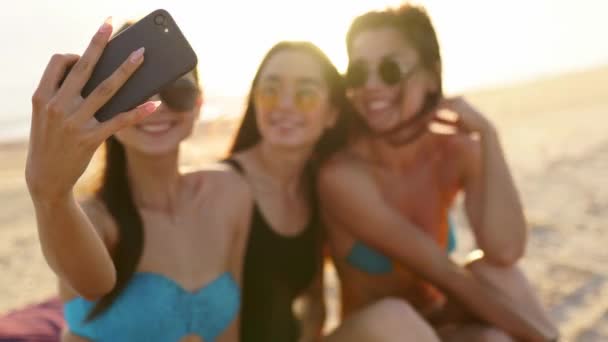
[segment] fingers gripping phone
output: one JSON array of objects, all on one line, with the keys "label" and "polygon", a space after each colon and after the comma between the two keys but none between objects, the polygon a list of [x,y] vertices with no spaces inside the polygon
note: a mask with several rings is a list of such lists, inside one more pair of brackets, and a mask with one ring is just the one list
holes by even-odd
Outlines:
[{"label": "fingers gripping phone", "polygon": [[128,57],[131,53],[141,47],[145,47],[145,55],[144,62],[108,102],[95,113],[96,119],[101,122],[108,120],[122,112],[130,110],[143,103],[153,95],[159,93],[161,89],[195,68],[197,63],[197,56],[171,16],[166,10],[159,9],[153,12],[118,34],[108,42],[88,81],[83,88],[82,93],[83,97],[88,96],[98,85],[112,74]]}]

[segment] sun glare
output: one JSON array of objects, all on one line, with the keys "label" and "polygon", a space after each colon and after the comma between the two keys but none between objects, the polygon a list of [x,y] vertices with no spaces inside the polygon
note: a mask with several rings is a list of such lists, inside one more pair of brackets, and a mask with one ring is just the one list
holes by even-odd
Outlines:
[{"label": "sun glare", "polygon": [[[9,49],[0,68],[8,83],[0,86],[9,102],[6,111],[25,115],[30,105],[25,94],[31,93],[51,54],[59,52],[81,53],[95,31],[107,16],[113,16],[115,26],[127,19],[137,19],[158,8],[164,8],[172,14],[199,57],[199,69],[207,96],[207,109],[212,107],[212,100],[237,103],[247,91],[256,69],[265,52],[279,40],[308,40],[318,45],[343,72],[348,65],[344,38],[351,21],[358,15],[371,10],[399,5],[401,0],[311,0],[307,1],[285,0],[227,0],[223,1],[159,0],[109,0],[94,2],[76,0],[34,1],[14,3],[15,8],[0,15],[0,19],[11,29],[11,35],[6,35],[7,46],[21,46],[23,42],[30,42],[25,49]],[[499,1],[475,0],[459,1],[437,0],[417,0],[428,9],[439,38],[443,60],[444,88],[449,95],[472,89],[497,85],[608,63],[608,50],[604,36],[608,29],[608,23],[603,17],[608,10],[608,1],[580,0],[575,3],[569,0],[525,0]],[[235,111],[218,104],[218,112]],[[29,66],[25,68],[13,68],[16,64]],[[39,25],[21,25],[26,21]],[[16,97],[24,100],[12,101]]]}]

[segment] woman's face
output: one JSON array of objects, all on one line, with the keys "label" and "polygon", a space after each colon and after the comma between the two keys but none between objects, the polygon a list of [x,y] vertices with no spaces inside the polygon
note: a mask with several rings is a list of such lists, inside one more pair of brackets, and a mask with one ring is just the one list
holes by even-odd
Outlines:
[{"label": "woman's face", "polygon": [[425,97],[429,91],[436,91],[436,85],[429,73],[421,67],[418,53],[406,40],[400,32],[393,28],[387,27],[362,31],[355,36],[351,44],[349,69],[347,75],[350,98],[369,128],[376,133],[387,132],[404,122],[413,118],[420,110],[424,103]]},{"label": "woman's face", "polygon": [[328,85],[323,76],[319,62],[309,54],[300,51],[287,49],[276,53],[268,59],[261,71],[253,93],[257,125],[263,140],[268,143],[285,148],[298,148],[314,146],[325,130],[335,123],[337,112],[332,106],[330,102]]},{"label": "woman's face", "polygon": [[193,75],[189,73],[161,92],[162,96],[157,94],[149,99],[156,101],[162,101],[162,103],[154,113],[135,125],[124,129],[115,134],[116,138],[128,149],[132,149],[147,155],[160,155],[175,151],[181,142],[191,134],[195,123],[200,111],[201,103],[201,95]]}]

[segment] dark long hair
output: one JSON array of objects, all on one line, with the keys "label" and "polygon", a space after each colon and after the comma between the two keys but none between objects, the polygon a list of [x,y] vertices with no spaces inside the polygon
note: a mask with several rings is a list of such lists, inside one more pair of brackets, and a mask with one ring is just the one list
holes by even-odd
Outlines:
[{"label": "dark long hair", "polygon": [[303,41],[282,41],[273,46],[264,57],[258,68],[251,85],[243,118],[232,145],[229,151],[231,155],[254,146],[261,140],[261,135],[256,122],[256,112],[254,104],[254,92],[257,86],[261,72],[270,58],[281,51],[290,50],[306,53],[311,56],[319,63],[323,77],[328,86],[330,104],[339,111],[335,125],[324,132],[315,146],[312,163],[316,166],[345,144],[347,139],[350,119],[353,115],[353,109],[346,96],[345,83],[343,78],[331,61],[322,50],[312,43]]},{"label": "dark long hair", "polygon": [[[262,139],[256,120],[256,110],[254,104],[254,92],[257,86],[261,72],[271,57],[280,52],[286,50],[302,52],[311,56],[320,64],[322,76],[327,84],[329,91],[329,100],[331,105],[338,110],[338,116],[335,125],[331,128],[326,129],[316,144],[312,156],[305,165],[301,180],[306,186],[309,203],[313,211],[313,218],[318,219],[319,207],[319,199],[316,186],[318,171],[322,163],[334,153],[346,145],[352,120],[357,117],[351,104],[346,95],[345,80],[324,52],[315,45],[309,42],[297,41],[283,41],[274,45],[263,58],[254,76],[249,93],[245,113],[232,145],[229,151],[230,155],[246,150],[256,145]],[[315,249],[319,264],[323,258],[323,242],[325,238],[325,231],[316,223],[313,227],[315,236]],[[323,268],[319,268],[315,272],[321,272]]]},{"label": "dark long hair", "polygon": [[[106,152],[105,157],[105,166],[100,185],[95,194],[98,199],[103,203],[116,224],[118,229],[118,241],[112,252],[112,257],[116,270],[117,276],[116,283],[113,289],[99,300],[87,316],[87,320],[92,320],[107,310],[126,287],[134,275],[142,255],[145,238],[142,219],[133,199],[127,171],[127,159],[125,147],[112,135],[105,143]],[[133,24],[129,22],[123,25],[115,34],[119,33]],[[192,72],[198,85],[199,78],[196,67]]]}]

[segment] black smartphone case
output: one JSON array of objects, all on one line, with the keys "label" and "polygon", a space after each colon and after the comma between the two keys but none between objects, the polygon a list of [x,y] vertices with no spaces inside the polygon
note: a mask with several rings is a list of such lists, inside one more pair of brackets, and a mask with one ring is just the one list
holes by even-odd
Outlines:
[{"label": "black smartphone case", "polygon": [[86,98],[100,83],[111,75],[129,56],[133,52],[141,47],[145,47],[144,62],[138,69],[118,91],[95,115],[96,119],[101,122],[108,120],[119,113],[130,110],[143,103],[152,96],[157,93],[164,87],[195,68],[197,61],[197,56],[169,13],[164,10],[160,9],[151,13],[111,39],[108,43],[93,71],[91,77],[82,90],[82,95]]}]

